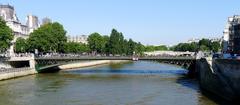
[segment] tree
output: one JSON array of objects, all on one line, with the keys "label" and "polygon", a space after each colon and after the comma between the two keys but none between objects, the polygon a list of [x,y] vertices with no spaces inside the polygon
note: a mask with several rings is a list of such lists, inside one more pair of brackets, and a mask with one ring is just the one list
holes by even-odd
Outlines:
[{"label": "tree", "polygon": [[209,51],[210,50],[209,47],[208,47],[205,45],[201,45],[200,48],[201,51]]},{"label": "tree", "polygon": [[136,47],[136,43],[131,39],[129,39],[128,44],[128,51],[127,55],[133,55],[135,51]]},{"label": "tree", "polygon": [[9,48],[11,44],[11,40],[13,40],[14,36],[12,30],[7,26],[5,21],[0,17],[0,52],[4,52]]},{"label": "tree", "polygon": [[113,29],[110,36],[109,43],[109,53],[113,54],[114,55],[119,54],[123,54],[125,49],[123,48],[124,46],[123,47],[124,43],[124,38],[123,34],[119,32],[115,29]]},{"label": "tree", "polygon": [[24,39],[20,37],[21,38],[17,38],[15,45],[15,49],[14,47],[16,53],[23,53],[27,52],[28,47],[26,46],[28,46],[25,39]]},{"label": "tree", "polygon": [[120,47],[119,45],[118,47],[119,40],[118,36],[119,34],[116,29],[113,29],[110,35],[109,44],[109,53],[114,54],[112,55],[118,54],[118,50]]},{"label": "tree", "polygon": [[211,47],[210,46],[211,41],[208,39],[203,38],[203,40],[202,38],[199,42],[199,46],[202,46],[203,45],[207,47]]},{"label": "tree", "polygon": [[96,53],[103,53],[104,51],[104,47],[105,49],[106,42],[102,36],[98,33],[93,33],[88,37],[88,41],[89,47],[91,50],[92,51]]},{"label": "tree", "polygon": [[212,42],[211,45],[211,50],[214,52],[218,52],[220,50],[221,46],[221,44],[219,42],[215,41],[216,42]]},{"label": "tree", "polygon": [[172,48],[170,49],[173,49],[175,51],[188,51],[193,52],[197,51],[198,47],[198,44],[196,43],[179,43],[179,44],[175,46]]},{"label": "tree", "polygon": [[144,48],[144,44],[143,46],[139,41],[137,44],[136,42],[136,46],[135,53],[139,55],[143,55]]},{"label": "tree", "polygon": [[60,24],[56,22],[52,23],[49,23],[42,26],[36,30],[32,33],[30,35],[28,41],[27,41],[30,46],[29,47],[29,51],[33,52],[36,49],[38,49],[39,52],[64,52],[64,45],[67,41],[66,32],[64,29],[64,27]]},{"label": "tree", "polygon": [[147,45],[149,46],[145,46],[145,51],[150,52],[155,51],[155,46],[151,45]]},{"label": "tree", "polygon": [[89,47],[85,44],[73,42],[67,42],[69,43],[65,43],[64,48],[64,52],[67,53],[82,53],[89,52]]},{"label": "tree", "polygon": [[103,49],[103,53],[108,54],[109,54],[109,43],[110,37],[106,35],[104,35],[103,38],[103,42],[104,48]]}]

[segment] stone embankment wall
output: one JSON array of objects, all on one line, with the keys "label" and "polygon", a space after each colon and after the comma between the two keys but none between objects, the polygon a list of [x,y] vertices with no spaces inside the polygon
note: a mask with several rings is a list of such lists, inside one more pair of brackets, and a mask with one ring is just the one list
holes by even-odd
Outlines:
[{"label": "stone embankment wall", "polygon": [[240,99],[240,75],[240,61],[231,59],[214,59],[210,64],[210,61],[206,59],[199,59],[201,60],[197,60],[196,67],[197,72],[198,76],[199,83],[201,88],[214,94],[230,101],[235,101]]},{"label": "stone embankment wall", "polygon": [[0,68],[12,68],[10,64],[6,63],[7,62],[0,61]]},{"label": "stone embankment wall", "polygon": [[4,69],[0,70],[0,80],[4,80],[13,78],[20,77],[33,74],[35,74],[38,72],[33,68],[12,68],[10,69]]}]

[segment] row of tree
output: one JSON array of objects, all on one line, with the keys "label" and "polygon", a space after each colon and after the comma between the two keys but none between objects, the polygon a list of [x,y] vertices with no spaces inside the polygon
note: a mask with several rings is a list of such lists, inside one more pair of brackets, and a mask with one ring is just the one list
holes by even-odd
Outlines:
[{"label": "row of tree", "polygon": [[110,35],[110,36],[105,35],[103,36],[98,33],[94,33],[90,35],[89,36],[88,40],[88,44],[77,43],[73,42],[67,42],[66,32],[61,24],[60,24],[56,22],[52,23],[49,23],[42,26],[30,34],[29,38],[27,39],[19,38],[16,40],[15,47],[15,52],[19,53],[32,52],[36,52],[36,48],[39,53],[50,53],[54,52],[59,53],[89,53],[93,54],[120,55],[133,55],[134,53],[138,54],[142,54],[144,50],[144,46],[140,43],[135,42],[131,39],[128,40],[124,38],[123,34],[115,29],[113,29]]},{"label": "row of tree", "polygon": [[124,38],[123,34],[115,29],[113,29],[110,35],[110,36],[105,35],[103,36],[98,33],[94,33],[90,35],[88,39],[88,43],[89,47],[92,52],[92,53],[97,54],[95,53],[101,54],[105,54],[110,55],[108,54],[117,55],[128,55],[139,54],[143,54],[144,50],[144,46],[139,42],[136,42],[131,39],[128,40]]},{"label": "row of tree", "polygon": [[208,39],[202,38],[204,39],[201,39],[198,43],[194,42],[190,43],[179,43],[178,45],[174,46],[171,48],[170,49],[170,50],[177,51],[188,51],[192,52],[201,51],[206,51],[211,52],[209,51],[215,52],[219,52],[221,49],[221,43],[218,41],[212,41]]}]

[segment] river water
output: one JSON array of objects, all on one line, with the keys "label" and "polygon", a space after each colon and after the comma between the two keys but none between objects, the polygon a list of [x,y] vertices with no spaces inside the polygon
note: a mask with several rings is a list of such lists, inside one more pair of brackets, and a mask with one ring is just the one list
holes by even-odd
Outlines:
[{"label": "river water", "polygon": [[131,63],[114,65],[107,65],[94,67],[75,70],[65,71],[49,74],[38,74],[4,81],[0,81],[0,105],[216,105],[216,103],[203,95],[200,91],[196,80],[185,78],[186,72],[188,71],[172,65],[161,64],[157,62],[151,62],[139,61]]}]

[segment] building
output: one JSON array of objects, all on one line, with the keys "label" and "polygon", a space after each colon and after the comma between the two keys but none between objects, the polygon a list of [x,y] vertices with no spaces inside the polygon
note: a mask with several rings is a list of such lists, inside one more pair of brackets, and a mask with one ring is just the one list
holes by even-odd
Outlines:
[{"label": "building", "polygon": [[46,17],[42,19],[42,25],[50,23],[52,23],[52,20],[50,18]]},{"label": "building", "polygon": [[67,39],[68,42],[74,42],[86,44],[88,43],[87,38],[88,40],[88,36],[86,35],[81,35],[79,36],[68,36]]},{"label": "building", "polygon": [[234,25],[233,28],[234,36],[233,34],[233,39],[232,44],[233,42],[232,46],[232,49],[233,53],[238,54],[240,54],[240,24],[236,24],[238,25]]},{"label": "building", "polygon": [[14,52],[14,46],[13,46],[15,42],[18,37],[21,37],[25,39],[29,37],[29,34],[39,27],[38,17],[37,16],[29,15],[27,17],[27,22],[26,24],[22,24],[19,20],[16,14],[16,12],[13,6],[9,5],[0,5],[0,14],[1,18],[5,21],[7,26],[9,26],[12,30],[14,34],[14,38],[12,42],[13,43],[9,50],[10,54],[13,54]]},{"label": "building", "polygon": [[224,34],[223,39],[223,51],[224,53],[228,52],[233,53],[240,53],[239,50],[240,52],[240,40],[239,36],[240,37],[239,33],[240,27],[239,29],[240,21],[240,17],[239,15],[235,15],[233,16],[228,18],[228,20],[223,33]]},{"label": "building", "polygon": [[[219,42],[219,44],[222,40],[222,38],[213,37],[211,38],[205,38],[208,39],[212,42]],[[194,38],[196,39],[192,38],[194,39],[190,39],[186,42],[189,43],[197,43],[202,39],[198,38]]]},{"label": "building", "polygon": [[40,24],[39,23],[38,17],[33,15],[28,15],[27,17],[27,21],[26,25],[28,26],[29,30],[30,33],[34,31],[35,29],[39,28]]},{"label": "building", "polygon": [[13,6],[7,5],[0,5],[0,15],[2,18],[2,19],[6,21],[7,26],[9,26],[13,31],[15,36],[14,39],[17,39],[15,38],[20,37],[27,38],[27,37],[29,33],[29,29],[27,25],[21,23],[18,18],[15,11]]},{"label": "building", "polygon": [[197,39],[193,38],[191,39],[190,39],[186,42],[189,43],[197,43],[201,40],[197,38],[195,38]]}]

